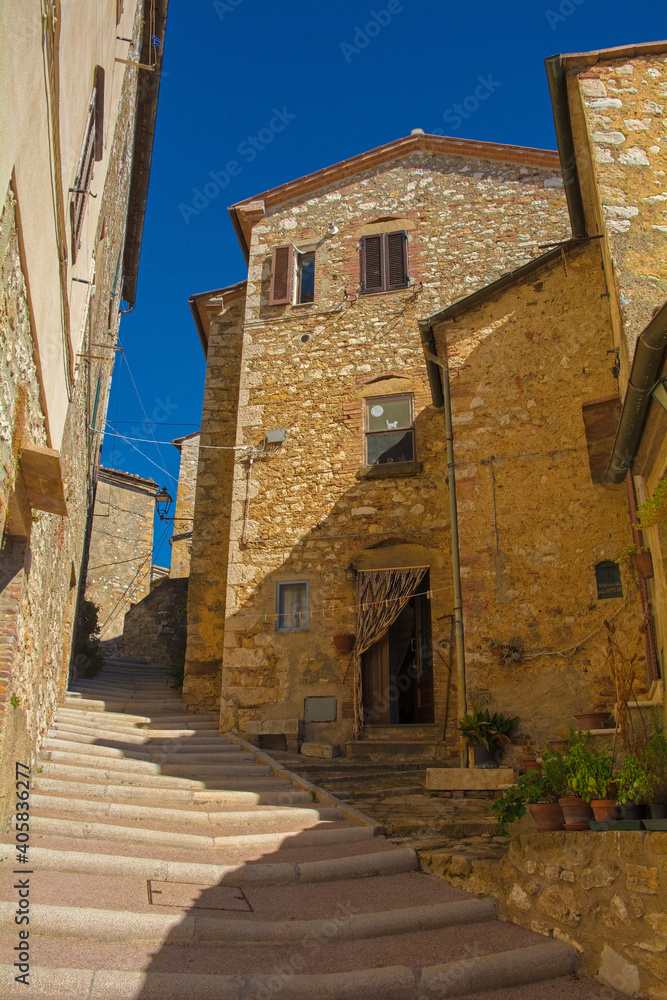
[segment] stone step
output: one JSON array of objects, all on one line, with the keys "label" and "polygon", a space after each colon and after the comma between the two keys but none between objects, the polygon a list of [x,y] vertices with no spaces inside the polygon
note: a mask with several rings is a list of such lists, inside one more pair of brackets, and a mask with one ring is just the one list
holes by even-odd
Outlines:
[{"label": "stone step", "polygon": [[[278,862],[249,865],[242,863],[234,865],[218,865],[76,851],[65,851],[36,847],[30,847],[32,863],[39,871],[111,877],[133,877],[147,880],[194,883],[216,885],[224,880],[235,885],[285,885],[350,880],[360,878],[385,876],[416,871],[420,866],[415,851],[408,847],[313,861],[302,861],[296,866],[292,863]],[[0,844],[0,860],[10,861],[15,855],[15,844]]]},{"label": "stone step", "polygon": [[[40,938],[71,939],[116,942],[149,941],[185,945],[248,943],[271,945],[325,939],[331,927],[331,919],[293,920],[241,920],[210,914],[176,914],[142,913],[85,907],[32,904],[31,915],[34,919],[34,935]],[[352,941],[407,934],[455,926],[484,923],[496,919],[496,901],[472,899],[384,911],[351,914],[337,927],[336,941]],[[10,923],[17,907],[12,903],[0,903],[0,916]]]},{"label": "stone step", "polygon": [[151,822],[183,823],[189,825],[202,824],[219,826],[230,825],[262,825],[286,822],[294,823],[297,827],[301,825],[313,825],[318,822],[342,819],[338,807],[324,807],[311,804],[305,807],[284,808],[269,806],[256,806],[237,808],[229,804],[226,810],[210,811],[210,806],[203,804],[199,810],[174,807],[170,808],[145,805],[98,801],[94,799],[34,793],[31,798],[31,809],[38,815],[49,815],[53,813],[75,813],[80,816],[104,816],[110,818]]},{"label": "stone step", "polygon": [[255,761],[255,755],[242,752],[240,747],[230,744],[226,744],[219,748],[197,746],[193,747],[188,746],[170,747],[164,751],[155,746],[147,746],[139,748],[135,746],[119,747],[105,745],[86,739],[74,740],[59,736],[55,738],[47,737],[43,740],[42,751],[63,751],[94,756],[143,760],[158,762],[180,762],[184,758],[193,763],[210,763],[219,760],[233,764],[240,761]]},{"label": "stone step", "polygon": [[185,730],[181,736],[176,730],[168,737],[161,737],[153,732],[149,733],[144,730],[138,731],[134,729],[118,730],[118,734],[106,729],[102,731],[97,727],[76,726],[65,723],[55,723],[47,733],[47,737],[68,739],[75,742],[88,743],[103,741],[103,745],[116,746],[140,746],[163,747],[191,746],[208,748],[216,747],[223,751],[228,750],[237,751],[239,744],[233,744],[229,738],[213,733],[194,734]]},{"label": "stone step", "polygon": [[[449,996],[461,996],[542,981],[571,974],[576,968],[576,958],[570,945],[560,941],[548,941],[537,945],[458,959],[444,964],[413,969],[409,946],[400,949],[406,964],[335,972],[291,974],[281,991],[281,1000],[302,1000],[309,997],[342,1000],[361,997],[365,1000],[422,1000],[426,997],[443,996],[443,983]],[[30,1000],[53,1000],[57,997],[90,998],[97,1000],[136,1000],[155,997],[161,1000],[213,1000],[238,1000],[242,995],[250,1000],[275,994],[276,969],[244,975],[241,981],[237,975],[144,971],[147,957],[142,957],[138,970],[111,971],[104,967],[104,948],[88,945],[88,953],[97,952],[100,970],[62,966],[54,968],[33,964],[31,972]],[[13,981],[14,966],[0,966],[0,972],[11,985],[7,1000],[24,997],[25,987]],[[203,949],[201,964],[192,962],[196,967],[208,967]],[[333,943],[327,950],[342,950],[346,945]],[[248,950],[235,948],[235,955],[248,955]],[[392,950],[396,951],[396,938],[388,938]],[[289,963],[290,954],[280,958]],[[72,949],[72,957],[76,957],[78,949]]]},{"label": "stone step", "polygon": [[42,765],[42,772],[46,777],[62,776],[69,780],[117,783],[121,782],[130,785],[153,785],[157,787],[173,788],[214,789],[253,791],[275,790],[293,787],[289,780],[270,777],[250,778],[209,778],[205,781],[179,776],[165,775],[158,767],[156,771],[142,771],[130,772],[126,770],[116,770],[109,768],[93,768],[49,761]]},{"label": "stone step", "polygon": [[154,726],[148,725],[143,721],[144,717],[138,722],[125,722],[122,717],[109,717],[103,714],[68,712],[66,714],[59,710],[52,726],[75,725],[88,732],[110,732],[122,734],[130,733],[138,736],[145,735],[152,737],[161,732],[170,738],[180,735],[184,736],[191,735],[195,732],[211,738],[218,736],[222,740],[229,741],[228,737],[217,732],[219,724],[214,721],[199,721],[197,715],[188,716],[181,725],[169,723]]},{"label": "stone step", "polygon": [[251,777],[270,776],[272,772],[270,767],[255,763],[234,764],[220,763],[204,763],[200,764],[174,763],[159,764],[143,759],[132,759],[125,757],[111,757],[86,753],[55,750],[43,750],[38,757],[40,763],[53,762],[93,768],[103,768],[113,763],[113,769],[120,772],[156,774],[178,777],[192,777],[194,769],[202,780],[207,777]]},{"label": "stone step", "polygon": [[91,798],[115,801],[122,800],[194,804],[228,804],[237,806],[252,805],[277,805],[300,804],[308,806],[314,805],[312,798],[306,791],[292,790],[281,790],[256,793],[252,792],[171,788],[145,785],[128,785],[124,783],[113,783],[97,784],[91,781],[85,782],[70,781],[64,778],[37,776],[32,778],[32,786],[35,791],[60,795],[76,796],[84,793]]},{"label": "stone step", "polygon": [[57,818],[36,816],[31,819],[31,833],[65,837],[77,840],[84,839],[103,840],[128,844],[137,843],[188,848],[196,850],[222,850],[233,848],[269,851],[284,847],[316,846],[337,843],[349,843],[368,839],[373,835],[370,828],[329,821],[329,826],[310,830],[292,830],[254,834],[248,833],[217,836],[207,836],[146,827],[119,826],[100,822],[86,822]]}]

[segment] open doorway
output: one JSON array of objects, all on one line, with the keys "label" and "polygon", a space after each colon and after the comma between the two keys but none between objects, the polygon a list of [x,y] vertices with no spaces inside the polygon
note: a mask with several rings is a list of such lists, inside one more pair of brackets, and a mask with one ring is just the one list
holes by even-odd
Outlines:
[{"label": "open doorway", "polygon": [[430,603],[426,593],[429,588],[428,573],[419,584],[419,593],[414,595],[384,635],[362,655],[362,688],[365,726],[425,724],[434,723],[434,709]]}]

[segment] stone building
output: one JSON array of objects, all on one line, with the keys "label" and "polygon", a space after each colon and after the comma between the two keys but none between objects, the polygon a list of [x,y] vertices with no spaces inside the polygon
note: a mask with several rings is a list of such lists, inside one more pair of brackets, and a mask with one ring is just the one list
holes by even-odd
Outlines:
[{"label": "stone building", "polygon": [[[546,151],[426,136],[418,129],[411,136],[235,205],[231,211],[248,264],[248,282],[191,299],[208,352],[188,605],[188,640],[184,697],[195,706],[221,705],[221,726],[254,735],[273,733],[348,744],[348,752],[358,751],[363,738],[440,754],[450,688],[452,595],[448,512],[441,416],[431,405],[416,320],[444,301],[452,301],[528,261],[541,243],[565,240],[569,230],[557,155]],[[338,649],[333,636],[357,635],[373,613],[360,598],[359,582],[377,579],[370,571],[416,568],[409,603],[387,634],[361,657]],[[401,696],[386,698],[391,679]]]},{"label": "stone building", "polygon": [[179,578],[188,577],[190,572],[190,555],[194,514],[196,482],[200,435],[198,431],[172,442],[180,454],[179,474],[174,521],[174,533],[171,539],[171,560],[169,574],[170,578]]},{"label": "stone building", "polygon": [[[190,576],[184,698],[196,708],[220,705],[221,729],[237,729],[254,739],[282,735],[291,748],[302,740],[345,744],[348,755],[383,749],[457,759],[456,723],[466,692],[472,700],[521,716],[521,742],[538,748],[565,728],[575,711],[613,706],[614,691],[604,654],[606,618],[629,655],[636,651],[637,693],[649,700],[661,697],[661,624],[655,641],[650,610],[653,585],[614,562],[633,534],[634,489],[606,484],[621,405],[618,390],[626,387],[634,340],[663,298],[662,172],[650,160],[656,155],[665,46],[653,45],[547,60],[560,154],[429,136],[416,129],[409,137],[238,203],[229,210],[248,265],[248,281],[191,297],[190,303],[207,359]],[[451,518],[442,389],[449,389],[452,418],[458,530]],[[627,139],[610,129],[606,101],[617,114],[622,87],[632,137],[626,155],[609,152]],[[652,277],[644,278],[638,247],[648,245]],[[618,163],[613,186],[594,172]],[[455,635],[460,603],[464,641],[457,657]],[[636,246],[619,240],[636,227]]]},{"label": "stone building", "polygon": [[[87,524],[92,504],[120,313],[134,304],[159,86],[167,0],[85,4],[62,0],[44,5],[3,4],[0,13],[0,93],[4,110],[0,122],[0,386],[0,514],[3,534],[0,555],[0,772],[8,782],[13,773],[12,759],[30,762],[66,685]],[[0,788],[0,826],[6,814],[5,785]]]},{"label": "stone building", "polygon": [[155,482],[128,473],[101,467],[99,471],[91,531],[86,573],[85,597],[99,608],[100,639],[107,654],[121,653],[124,618],[131,605],[138,603],[150,592],[155,508],[155,498],[158,487]]},{"label": "stone building", "polygon": [[[604,476],[605,483],[626,484],[632,522],[636,522],[635,505],[650,498],[667,473],[667,397],[663,387],[667,372],[667,161],[665,157],[665,111],[667,107],[667,41],[555,57],[547,60],[559,148],[563,162],[568,164],[566,188],[574,236],[588,235],[599,241],[604,265],[614,352],[620,369],[621,418],[616,422],[615,438]],[[667,530],[663,503],[662,517],[642,533],[633,528],[625,540],[650,549],[653,575],[639,581],[642,604],[647,621],[653,619],[655,635],[647,631],[648,703],[664,704],[664,684],[667,649]]]}]

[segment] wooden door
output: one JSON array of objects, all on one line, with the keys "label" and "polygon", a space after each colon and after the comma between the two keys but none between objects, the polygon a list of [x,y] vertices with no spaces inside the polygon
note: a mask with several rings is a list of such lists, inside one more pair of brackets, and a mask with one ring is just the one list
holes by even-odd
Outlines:
[{"label": "wooden door", "polygon": [[362,655],[362,688],[365,725],[375,725],[390,723],[389,672],[389,637],[387,633]]}]

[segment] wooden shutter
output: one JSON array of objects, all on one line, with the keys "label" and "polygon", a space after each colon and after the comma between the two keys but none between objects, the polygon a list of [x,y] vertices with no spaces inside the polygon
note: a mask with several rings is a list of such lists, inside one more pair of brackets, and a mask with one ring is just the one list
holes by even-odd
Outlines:
[{"label": "wooden shutter", "polygon": [[273,248],[272,254],[270,300],[270,305],[289,304],[292,300],[294,262],[293,248],[290,244]]},{"label": "wooden shutter", "polygon": [[100,161],[103,157],[104,103],[105,69],[100,66],[96,66],[95,71],[95,104],[94,121],[95,125],[94,148],[94,157],[95,161]]},{"label": "wooden shutter", "polygon": [[386,234],[385,240],[387,281],[386,286],[390,290],[404,287],[408,284],[407,261],[407,235],[405,231]]},{"label": "wooden shutter", "polygon": [[384,290],[382,267],[382,234],[362,237],[361,271],[361,283],[363,292],[375,292]]}]

